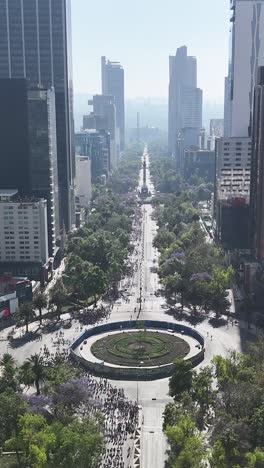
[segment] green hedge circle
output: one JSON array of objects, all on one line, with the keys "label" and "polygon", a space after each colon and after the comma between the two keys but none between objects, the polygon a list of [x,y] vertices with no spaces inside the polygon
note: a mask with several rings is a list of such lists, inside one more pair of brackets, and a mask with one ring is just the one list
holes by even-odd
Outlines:
[{"label": "green hedge circle", "polygon": [[111,334],[105,337],[98,339],[91,347],[91,351],[94,356],[102,361],[121,366],[132,367],[149,367],[163,365],[171,363],[177,358],[183,358],[190,352],[190,346],[185,340],[172,334],[160,332],[146,331],[142,330],[133,332],[125,331],[121,333]]}]

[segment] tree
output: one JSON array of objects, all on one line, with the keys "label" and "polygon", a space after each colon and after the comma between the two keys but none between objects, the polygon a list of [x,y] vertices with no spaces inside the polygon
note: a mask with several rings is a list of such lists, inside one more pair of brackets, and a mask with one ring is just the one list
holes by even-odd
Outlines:
[{"label": "tree", "polygon": [[97,301],[97,297],[105,291],[106,281],[105,275],[103,271],[97,266],[91,264],[87,264],[85,269],[82,273],[80,277],[81,286],[82,292],[82,296],[87,298],[93,296],[96,306]]},{"label": "tree", "polygon": [[[57,387],[56,391],[53,395],[53,402],[55,406],[55,412],[56,416],[61,422],[66,423],[71,422],[72,418],[76,413],[84,415],[90,412],[91,407],[95,408],[92,386],[92,383],[89,377],[83,377],[71,379],[64,383],[62,383]],[[100,407],[99,401],[97,407]]]},{"label": "tree", "polygon": [[255,449],[253,453],[248,453],[246,456],[248,464],[248,468],[264,468],[264,452],[259,449]]},{"label": "tree", "polygon": [[227,288],[230,286],[234,273],[232,266],[227,269],[214,268],[213,271],[212,280],[210,284],[210,298],[208,302],[208,305],[211,310],[215,311],[217,318],[222,314],[226,314],[229,309],[230,304],[227,298]]},{"label": "tree", "polygon": [[180,294],[181,306],[181,307],[183,311],[184,303],[184,298],[187,288],[187,284],[179,273],[175,273],[174,275],[170,275],[166,277],[163,281],[163,285],[165,286],[165,295],[167,299],[168,300],[172,303],[175,304],[177,301],[177,295]]},{"label": "tree", "polygon": [[[49,455],[56,442],[56,436],[51,427],[47,423],[44,417],[41,415],[27,413],[19,418],[18,429],[18,433],[5,443],[5,449],[10,450],[15,450],[17,454],[19,466],[28,466],[38,468],[45,468],[47,465]],[[21,460],[22,458],[23,465],[21,465]]]},{"label": "tree", "polygon": [[252,416],[251,423],[252,433],[252,437],[255,445],[259,447],[263,447],[264,445],[264,405],[263,403],[260,407],[256,408]]},{"label": "tree", "polygon": [[65,289],[62,281],[60,279],[53,287],[50,291],[50,298],[49,303],[55,306],[56,308],[56,312],[59,320],[62,312],[62,309],[66,302],[67,297]]},{"label": "tree", "polygon": [[192,366],[191,362],[181,359],[176,359],[174,362],[175,367],[172,375],[169,381],[169,394],[176,399],[184,392],[190,390],[192,385]]},{"label": "tree", "polygon": [[35,316],[35,314],[33,308],[33,304],[29,302],[23,302],[19,308],[19,316],[24,320],[26,328],[26,333],[28,333],[28,327],[29,323]]},{"label": "tree", "polygon": [[192,398],[198,406],[198,410],[197,421],[199,429],[203,431],[205,421],[214,405],[216,396],[215,392],[212,387],[213,383],[213,368],[209,367],[202,368],[198,373],[194,372],[192,383],[191,394]]},{"label": "tree", "polygon": [[11,438],[18,432],[18,428],[19,416],[23,415],[27,410],[28,406],[22,395],[16,393],[10,389],[5,390],[7,391],[1,392],[0,405],[0,445],[2,446],[5,441]]},{"label": "tree", "polygon": [[58,359],[53,359],[46,368],[45,392],[49,394],[57,393],[59,388],[61,384],[80,377],[80,370],[72,365],[67,361],[58,361]]},{"label": "tree", "polygon": [[29,386],[33,384],[36,388],[37,392],[37,395],[40,395],[40,383],[44,381],[47,375],[45,362],[43,356],[39,355],[40,354],[36,354],[28,358],[25,363],[21,366],[20,370],[21,378],[24,384]]},{"label": "tree", "polygon": [[240,455],[240,449],[239,438],[237,434],[232,430],[227,429],[219,439],[214,443],[210,460],[210,466],[213,468],[224,468],[229,467],[238,466]]},{"label": "tree", "polygon": [[160,229],[155,238],[153,243],[154,247],[155,247],[160,251],[167,248],[176,241],[176,237],[174,233],[164,229]]},{"label": "tree", "polygon": [[79,468],[97,468],[104,450],[104,445],[103,438],[99,432],[98,427],[95,422],[94,422],[86,418],[83,422],[77,420],[66,426],[59,423],[52,424],[52,426],[57,438],[56,447],[53,454],[54,460],[52,466],[56,467]]},{"label": "tree", "polygon": [[39,315],[40,325],[42,325],[42,309],[47,307],[47,299],[46,295],[42,292],[41,292],[39,293],[38,293],[33,302],[34,307],[39,310]]},{"label": "tree", "polygon": [[15,360],[10,354],[6,353],[5,353],[2,358],[0,362],[1,369],[0,388],[0,392],[5,390],[10,389],[16,390],[18,386],[17,375],[17,368]]},{"label": "tree", "polygon": [[203,442],[197,430],[193,421],[190,416],[184,414],[179,419],[178,423],[174,426],[167,426],[165,433],[168,439],[171,449],[169,460],[169,464],[174,468],[198,468],[202,466],[202,462],[205,457],[205,450]]}]

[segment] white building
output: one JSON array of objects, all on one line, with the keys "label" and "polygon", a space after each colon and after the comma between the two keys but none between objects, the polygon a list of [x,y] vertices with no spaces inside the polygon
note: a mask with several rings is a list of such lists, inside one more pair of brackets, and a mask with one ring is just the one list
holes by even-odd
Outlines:
[{"label": "white building", "polygon": [[43,199],[34,199],[22,198],[17,194],[17,190],[0,190],[0,263],[37,263],[46,264],[49,258],[48,253],[48,238],[47,215],[47,201]]},{"label": "white building", "polygon": [[231,22],[231,43],[229,71],[225,86],[226,93],[225,100],[225,136],[235,136],[246,137],[250,135],[254,94],[254,87],[256,83],[258,66],[264,66],[264,4],[263,0],[231,0],[231,9],[232,13]]},{"label": "white building", "polygon": [[87,156],[82,156],[76,155],[76,188],[75,193],[78,198],[79,203],[81,207],[88,208],[90,203],[92,194],[91,175],[91,159]]},{"label": "white building", "polygon": [[223,194],[227,195],[240,196],[246,195],[249,196],[250,190],[251,157],[251,139],[247,137],[238,138],[232,137],[227,138],[225,137],[216,140],[216,177],[217,191],[219,195]]}]

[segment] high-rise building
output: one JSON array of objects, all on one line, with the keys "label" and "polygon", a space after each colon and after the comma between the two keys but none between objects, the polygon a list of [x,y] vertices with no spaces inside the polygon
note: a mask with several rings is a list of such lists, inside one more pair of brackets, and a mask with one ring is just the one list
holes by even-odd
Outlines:
[{"label": "high-rise building", "polygon": [[254,101],[253,129],[252,136],[252,151],[251,174],[250,210],[250,236],[253,255],[259,261],[263,261],[264,257],[264,67],[260,67],[257,85],[255,86]]},{"label": "high-rise building", "polygon": [[120,134],[120,149],[124,151],[125,141],[125,109],[124,86],[124,70],[120,63],[116,62],[112,62],[108,60],[103,56],[101,59],[102,90],[102,95],[111,95],[115,97],[117,127],[119,128]]},{"label": "high-rise building", "polygon": [[221,243],[223,247],[230,250],[239,249],[249,249],[249,209],[250,187],[251,147],[251,138],[247,137],[233,137],[225,138],[216,139],[216,174],[214,204],[215,230],[216,240]]},{"label": "high-rise building", "polygon": [[110,133],[112,140],[115,140],[116,136],[116,111],[115,100],[113,96],[107,95],[94,95],[92,100],[89,101],[89,105],[93,105],[93,110],[95,115],[100,116],[106,118],[107,128],[103,128]]},{"label": "high-rise building", "polygon": [[197,135],[197,141],[199,141],[199,136],[202,125],[202,90],[197,87],[197,65],[196,58],[187,55],[187,47],[184,46],[177,49],[176,56],[169,56],[169,112],[168,135],[168,145],[170,153],[175,154],[178,139],[180,133],[185,128],[192,128]]},{"label": "high-rise building", "polygon": [[224,136],[224,120],[222,119],[211,119],[210,122],[210,136],[216,138],[220,138]]},{"label": "high-rise building", "polygon": [[57,157],[55,94],[53,89],[47,90],[40,87],[36,88],[28,88],[26,79],[0,79],[0,136],[1,146],[0,169],[0,189],[17,189],[20,195],[33,196],[39,198],[45,198],[47,202],[49,245],[49,254],[51,258],[55,255],[56,241],[59,235],[59,213],[58,190]]},{"label": "high-rise building", "polygon": [[214,183],[215,177],[215,152],[208,150],[193,150],[189,149],[184,152],[184,177],[187,181],[191,176],[196,175],[211,183]]},{"label": "high-rise building", "polygon": [[59,195],[57,157],[56,115],[55,98],[54,89],[47,90],[38,88],[39,89],[29,89],[27,94],[28,116],[28,126],[29,144],[31,193],[38,198],[43,198],[47,200],[48,229],[49,237],[49,253],[52,258],[56,253],[56,240],[58,239],[60,231],[59,216]]},{"label": "high-rise building", "polygon": [[108,128],[108,121],[106,116],[102,115],[98,115],[92,112],[92,113],[83,116],[83,130],[92,129],[100,130],[104,130]]},{"label": "high-rise building", "polygon": [[252,117],[254,93],[254,87],[256,83],[258,66],[264,65],[264,2],[261,0],[231,0],[231,4],[230,53],[228,73],[225,83],[225,136],[244,137],[250,136],[252,124]]},{"label": "high-rise building", "polygon": [[79,133],[75,133],[75,142],[76,154],[83,156],[87,156],[91,161],[91,176],[92,182],[96,182],[97,179],[103,176],[107,177],[109,173],[110,169],[110,134],[104,130],[89,129]]},{"label": "high-rise building", "polygon": [[59,192],[60,214],[60,225],[64,225],[66,229],[70,229],[75,222],[74,199],[74,186],[75,168],[74,145],[72,73],[71,44],[70,0],[0,0],[0,78],[26,78],[31,86],[43,86],[47,89],[54,87],[55,91],[56,111],[57,145]]},{"label": "high-rise building", "polygon": [[93,95],[93,100],[89,100],[88,103],[93,106],[93,113],[89,116],[85,116],[83,122],[88,124],[90,130],[93,123],[94,125],[93,129],[98,130],[104,130],[110,134],[110,163],[111,169],[114,169],[116,166],[120,156],[120,136],[119,129],[117,126],[116,108],[114,96],[106,95]]},{"label": "high-rise building", "polygon": [[76,155],[76,196],[78,199],[78,203],[83,207],[88,208],[90,204],[92,196],[91,173],[91,160],[89,156]]},{"label": "high-rise building", "polygon": [[26,275],[33,279],[38,279],[47,280],[44,270],[48,270],[48,262],[49,258],[48,251],[47,200],[20,196],[16,190],[0,190],[0,268],[1,274],[8,271],[15,275]]}]

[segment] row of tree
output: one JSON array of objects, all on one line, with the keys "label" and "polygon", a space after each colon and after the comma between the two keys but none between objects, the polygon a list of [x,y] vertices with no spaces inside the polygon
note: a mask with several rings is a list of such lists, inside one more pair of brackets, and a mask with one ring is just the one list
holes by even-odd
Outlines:
[{"label": "row of tree", "polygon": [[71,236],[68,243],[68,258],[63,281],[69,295],[74,302],[87,301],[91,296],[95,301],[107,290],[112,290],[115,296],[118,291],[118,285],[122,277],[126,272],[126,260],[128,256],[130,245],[130,237],[136,206],[135,189],[138,181],[140,166],[140,158],[136,148],[127,151],[125,157],[108,181],[106,186],[95,186],[92,208],[87,224]]},{"label": "row of tree", "polygon": [[198,468],[202,467],[221,468],[263,468],[264,464],[264,387],[263,382],[264,338],[260,337],[256,343],[250,345],[245,355],[233,352],[226,358],[216,355],[210,366],[203,368],[197,373],[191,369],[191,364],[182,360],[177,360],[175,373],[170,380],[170,395],[174,398],[174,402],[167,405],[164,415],[164,429],[170,443],[169,466],[180,468]]},{"label": "row of tree", "polygon": [[214,188],[212,183],[209,183],[201,177],[197,176],[196,174],[192,174],[187,180],[177,173],[175,169],[175,160],[167,155],[165,148],[155,145],[149,145],[149,149],[151,156],[151,161],[150,172],[157,191],[163,193],[176,193],[178,192],[183,193],[192,191],[193,196],[198,200],[210,200]]},{"label": "row of tree", "polygon": [[116,297],[119,282],[127,270],[126,262],[130,246],[130,236],[136,207],[135,190],[138,180],[141,161],[136,147],[131,147],[127,151],[123,160],[104,186],[99,184],[93,187],[93,196],[92,207],[86,225],[69,236],[67,251],[66,267],[62,279],[58,280],[54,287],[50,289],[48,297],[44,292],[40,292],[34,299],[33,303],[26,302],[18,309],[17,320],[22,320],[26,327],[27,332],[30,321],[35,320],[37,311],[40,324],[42,324],[43,311],[48,309],[50,317],[55,316],[58,320],[66,306],[73,308],[87,306],[92,302],[96,303],[99,297],[107,291],[111,290]]},{"label": "row of tree", "polygon": [[[155,201],[155,214],[159,228],[153,244],[160,252],[159,275],[162,281],[164,293],[169,305],[174,307],[180,303],[182,310],[185,305],[194,313],[201,311],[214,311],[217,316],[229,312],[229,302],[227,298],[227,289],[231,284],[234,272],[232,268],[227,268],[223,251],[207,241],[206,235],[200,223],[199,198],[199,188],[187,186],[184,191],[180,190],[158,196]],[[172,164],[171,160],[159,158],[152,163],[155,172],[160,163],[161,169],[158,176],[163,182],[166,178],[167,170],[163,176],[163,168]],[[175,175],[175,168],[170,168],[171,172]]]}]

